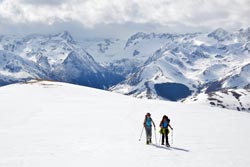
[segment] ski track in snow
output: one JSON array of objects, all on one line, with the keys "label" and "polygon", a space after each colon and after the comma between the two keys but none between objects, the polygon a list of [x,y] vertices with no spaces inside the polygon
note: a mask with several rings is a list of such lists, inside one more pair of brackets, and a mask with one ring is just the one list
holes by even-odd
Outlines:
[{"label": "ski track in snow", "polygon": [[[47,82],[43,82],[11,85],[0,88],[0,99],[1,103],[0,118],[0,167],[53,167],[58,166],[62,167],[81,166],[118,166],[123,167],[133,166],[156,167],[160,166],[189,167],[236,167],[250,167],[250,161],[249,157],[250,149],[250,135],[249,131],[250,125],[250,115],[247,113],[208,107],[197,104],[185,104],[152,100],[138,99],[109,92],[73,85],[62,83]],[[159,142],[159,123],[163,115],[166,114],[170,117],[172,125],[174,129],[174,143],[170,149],[156,144],[153,130],[153,145],[145,145],[145,132],[144,130],[142,140],[138,141],[142,127],[142,123],[146,112],[150,112],[157,127],[157,142]],[[171,144],[171,133],[168,138]]]}]

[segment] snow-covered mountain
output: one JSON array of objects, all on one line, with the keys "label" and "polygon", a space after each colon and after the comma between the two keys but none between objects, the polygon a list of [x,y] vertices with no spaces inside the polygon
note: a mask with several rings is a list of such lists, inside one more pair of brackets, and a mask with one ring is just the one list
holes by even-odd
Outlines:
[{"label": "snow-covered mountain", "polygon": [[[249,89],[250,83],[250,52],[249,48],[250,40],[250,28],[241,30],[231,33],[220,28],[210,33],[198,33],[175,35],[165,38],[165,43],[149,57],[141,67],[134,73],[129,76],[127,80],[111,88],[111,90],[125,94],[132,95],[138,97],[156,98],[174,100],[184,99],[192,94],[197,94],[201,92],[207,93],[219,91],[223,89]],[[139,37],[139,39],[134,39],[136,45],[144,37]],[[144,38],[146,39],[150,38],[150,34]],[[129,42],[128,45],[133,44],[133,42]],[[154,35],[159,37],[160,35]]]},{"label": "snow-covered mountain", "polygon": [[200,93],[205,94],[214,93],[233,89],[236,91],[243,89],[247,91],[250,89],[250,28],[240,30],[233,32],[229,32],[221,28],[219,28],[211,32],[205,33],[171,34],[163,33],[159,34],[138,32],[127,39],[108,38],[102,39],[79,39],[75,40],[67,31],[53,35],[29,35],[24,37],[4,36],[0,36],[0,84],[3,85],[14,82],[36,78],[63,81],[97,88],[106,89],[124,94],[141,98],[162,99],[175,101],[182,100],[188,97],[197,97]]},{"label": "snow-covered mountain", "polygon": [[189,97],[182,101],[185,103],[191,103],[204,104],[217,107],[226,108],[235,110],[239,111],[243,111],[250,112],[250,105],[249,101],[250,97],[250,90],[248,89],[223,89],[221,90],[208,93],[200,93],[193,96]]},{"label": "snow-covered mountain", "polygon": [[144,64],[151,55],[163,45],[167,43],[173,39],[177,35],[169,34],[159,34],[153,33],[147,34],[142,32],[138,32],[127,39],[114,39],[112,38],[108,39],[82,40],[78,41],[83,48],[92,55],[96,61],[100,63],[107,68],[118,73],[119,74],[126,77],[137,71],[140,67],[144,65]]},{"label": "snow-covered mountain", "polygon": [[[23,83],[0,87],[0,99],[1,103],[0,118],[0,167],[7,167],[45,167],[51,167],[90,166],[97,167],[101,166],[118,167],[157,167],[167,165],[177,167],[248,167],[250,163],[249,155],[250,149],[249,145],[250,137],[249,129],[250,123],[250,114],[208,107],[200,104],[183,104],[178,102],[174,103],[165,101],[148,100],[138,99],[109,92],[70,84],[54,82],[33,82]],[[169,135],[171,148],[159,145],[160,134],[158,126],[164,114],[169,116],[174,129],[172,142],[172,131]],[[156,126],[156,131],[153,131],[153,145],[145,145],[145,130],[140,141],[138,141],[143,126],[144,114],[150,111]]]},{"label": "snow-covered mountain", "polygon": [[3,85],[17,80],[26,80],[32,78],[48,79],[68,82],[98,88],[106,88],[117,83],[123,78],[104,68],[96,62],[89,53],[79,46],[76,43],[72,36],[67,31],[54,35],[30,35],[23,37],[1,36],[0,41],[0,51],[1,57],[0,66],[1,84]]},{"label": "snow-covered mountain", "polygon": [[24,79],[24,78],[28,79],[35,78],[46,78],[46,74],[41,67],[32,61],[28,60],[25,59],[19,56],[15,55],[11,53],[0,50],[0,85],[3,85],[11,83],[20,81],[20,79]]},{"label": "snow-covered mountain", "polygon": [[167,34],[157,34],[153,33],[147,34],[142,32],[138,32],[127,39],[116,39],[112,38],[106,39],[84,39],[77,41],[84,49],[92,55],[93,55],[96,61],[99,62],[112,62],[116,60],[127,59],[133,60],[134,59],[140,59],[144,63],[148,58],[150,56],[165,43],[172,39],[172,38],[177,35]]}]

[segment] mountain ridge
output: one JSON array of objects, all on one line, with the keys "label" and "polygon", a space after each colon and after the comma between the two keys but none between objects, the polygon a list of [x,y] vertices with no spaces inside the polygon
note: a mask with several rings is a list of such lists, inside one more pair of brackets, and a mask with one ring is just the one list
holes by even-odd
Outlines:
[{"label": "mountain ridge", "polygon": [[[176,34],[164,33],[149,33],[139,32],[132,35],[126,40],[114,38],[97,39],[89,40],[81,39],[75,40],[71,34],[67,31],[51,35],[39,35],[35,34],[22,37],[14,37],[1,35],[0,42],[0,53],[2,57],[6,56],[13,59],[7,60],[1,59],[0,66],[0,80],[2,85],[9,84],[15,82],[37,78],[62,81],[77,84],[108,90],[141,98],[172,100],[181,100],[202,93],[206,94],[227,89],[249,89],[250,85],[249,74],[250,52],[250,28],[242,29],[232,32],[227,31],[222,28],[218,28],[211,32],[205,33],[198,32],[196,33]],[[181,93],[177,96],[168,94],[169,86],[176,90],[189,88],[185,96]]]}]

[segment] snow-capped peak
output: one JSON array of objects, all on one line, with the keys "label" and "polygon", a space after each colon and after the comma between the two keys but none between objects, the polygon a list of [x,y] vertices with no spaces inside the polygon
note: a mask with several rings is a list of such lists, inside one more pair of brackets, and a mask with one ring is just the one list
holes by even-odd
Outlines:
[{"label": "snow-capped peak", "polygon": [[[10,83],[19,81],[24,79],[37,78],[65,81],[77,84],[96,87],[97,88],[105,88],[114,82],[118,83],[121,79],[117,75],[102,67],[92,58],[92,56],[76,43],[71,35],[67,30],[63,32],[55,35],[30,35],[17,39],[11,36],[3,38],[0,43],[0,54],[7,55],[13,55],[18,58],[9,61],[6,59],[1,60],[0,65],[0,85],[4,85]],[[105,78],[104,76],[114,77],[109,79]],[[12,75],[16,78],[12,80]],[[6,79],[8,75],[10,80]],[[20,75],[16,75],[18,71]],[[11,75],[10,72],[14,73]]]},{"label": "snow-capped peak", "polygon": [[54,36],[60,37],[64,39],[68,42],[73,43],[71,44],[76,44],[75,40],[74,39],[70,33],[71,32],[69,32],[65,30],[65,31],[62,32]]},{"label": "snow-capped peak", "polygon": [[208,37],[211,37],[216,39],[220,41],[222,41],[228,34],[229,33],[225,30],[221,28],[219,28],[217,29],[212,32],[208,34]]}]

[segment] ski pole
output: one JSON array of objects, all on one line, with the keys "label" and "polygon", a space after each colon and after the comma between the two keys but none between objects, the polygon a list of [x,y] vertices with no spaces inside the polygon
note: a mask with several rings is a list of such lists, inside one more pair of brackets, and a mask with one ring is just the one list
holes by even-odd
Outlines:
[{"label": "ski pole", "polygon": [[173,130],[172,128],[171,139],[171,144],[173,144]]},{"label": "ski pole", "polygon": [[141,141],[141,139],[143,132],[144,128],[143,126],[141,132],[140,136],[139,141]]},{"label": "ski pole", "polygon": [[156,128],[154,128],[155,134],[155,140],[157,146],[157,139],[156,132]]},{"label": "ski pole", "polygon": [[161,144],[162,140],[162,133],[160,132],[159,144]]}]

